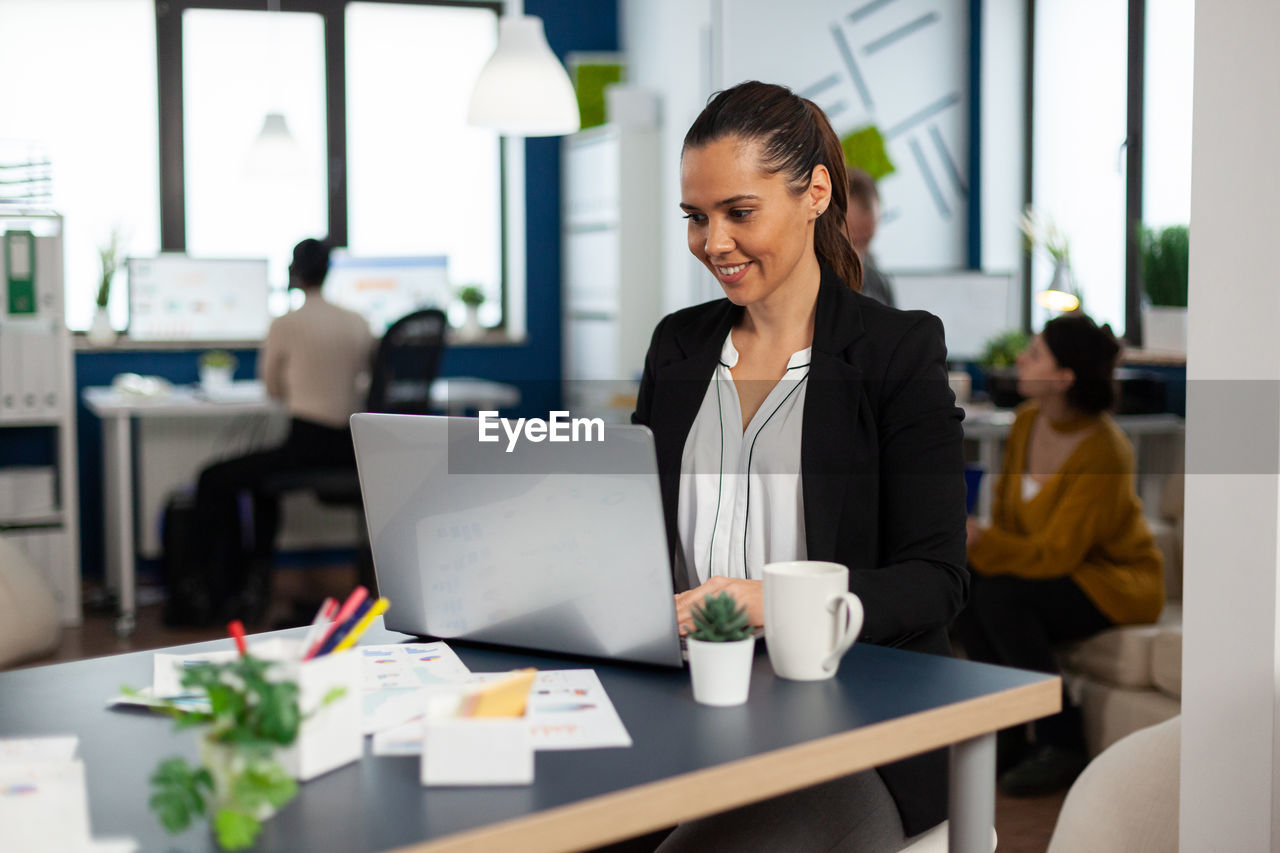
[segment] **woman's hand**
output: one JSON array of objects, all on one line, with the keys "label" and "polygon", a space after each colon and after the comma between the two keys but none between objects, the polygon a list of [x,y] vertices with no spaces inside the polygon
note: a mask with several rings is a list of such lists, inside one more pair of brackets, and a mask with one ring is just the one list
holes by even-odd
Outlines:
[{"label": "woman's hand", "polygon": [[975,518],[971,516],[966,519],[966,529],[967,539],[966,544],[968,548],[972,548],[982,537],[985,531],[984,526]]},{"label": "woman's hand", "polygon": [[676,610],[680,634],[685,635],[693,631],[692,609],[694,605],[700,603],[705,596],[729,592],[739,604],[746,608],[750,624],[754,626],[763,626],[763,582],[759,581],[712,576],[708,581],[693,589],[679,593],[675,597]]}]

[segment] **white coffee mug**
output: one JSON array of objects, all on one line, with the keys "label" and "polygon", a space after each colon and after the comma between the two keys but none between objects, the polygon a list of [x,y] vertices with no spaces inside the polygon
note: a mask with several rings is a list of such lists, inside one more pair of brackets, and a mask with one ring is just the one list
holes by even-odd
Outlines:
[{"label": "white coffee mug", "polygon": [[764,581],[764,628],[769,657],[774,671],[779,677],[795,680],[824,680],[835,675],[841,658],[854,643],[862,627],[864,612],[859,598],[848,590],[848,568],[837,563],[814,561],[794,561],[766,564],[763,569]]}]

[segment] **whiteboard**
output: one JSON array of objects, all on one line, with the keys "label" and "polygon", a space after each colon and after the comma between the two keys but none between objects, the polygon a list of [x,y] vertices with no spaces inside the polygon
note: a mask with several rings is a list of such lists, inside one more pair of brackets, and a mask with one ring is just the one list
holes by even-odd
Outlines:
[{"label": "whiteboard", "polygon": [[268,309],[268,263],[266,259],[196,259],[180,253],[165,253],[153,258],[129,258],[127,263],[129,299],[128,337],[136,341],[177,341],[260,340],[265,337],[270,321]]},{"label": "whiteboard", "polygon": [[969,4],[948,0],[808,0],[801,4],[762,0],[721,0],[718,89],[751,79],[786,85],[822,107],[839,137],[873,124],[879,129],[896,170],[878,182],[883,216],[872,247],[882,267],[943,270],[961,268],[967,259],[969,175]]},{"label": "whiteboard", "polygon": [[987,341],[997,333],[1021,327],[1021,305],[1019,279],[1015,273],[990,273],[975,271],[936,272],[890,274],[896,307],[903,309],[921,309],[937,315],[943,321],[949,361],[976,361],[981,356]]}]

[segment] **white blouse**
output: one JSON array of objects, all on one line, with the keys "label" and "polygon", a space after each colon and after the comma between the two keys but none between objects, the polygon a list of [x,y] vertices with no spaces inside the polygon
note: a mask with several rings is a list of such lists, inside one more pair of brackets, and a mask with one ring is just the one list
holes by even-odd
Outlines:
[{"label": "white blouse", "polygon": [[800,471],[802,422],[811,347],[792,354],[785,376],[778,381],[743,431],[740,402],[730,369],[739,361],[730,331],[723,344],[721,358],[683,448],[678,510],[680,553],[692,582],[701,583],[714,576],[760,580],[765,563],[806,559],[803,495]]}]

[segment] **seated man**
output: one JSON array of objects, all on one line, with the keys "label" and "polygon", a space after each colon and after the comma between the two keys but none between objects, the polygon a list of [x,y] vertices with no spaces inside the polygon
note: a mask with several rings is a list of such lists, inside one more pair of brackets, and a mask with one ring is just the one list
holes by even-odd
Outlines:
[{"label": "seated man", "polygon": [[[294,247],[289,286],[302,290],[306,300],[301,307],[273,321],[259,356],[258,371],[269,395],[285,403],[291,419],[287,437],[281,446],[216,463],[200,473],[196,492],[197,553],[205,562],[204,577],[211,599],[212,617],[226,610],[243,618],[255,619],[266,604],[266,568],[278,525],[279,508],[276,500],[258,492],[265,479],[283,472],[312,468],[354,466],[354,452],[347,419],[361,407],[357,378],[368,371],[373,340],[366,320],[360,315],[324,300],[321,289],[329,267],[329,247],[320,241],[306,238]],[[252,530],[242,528],[241,497],[248,496],[252,506]]]},{"label": "seated man", "polygon": [[855,167],[848,167],[849,192],[846,225],[850,240],[861,261],[863,276],[862,293],[890,307],[896,307],[890,279],[879,269],[870,248],[870,244],[875,235],[880,219],[880,200],[876,181],[866,172]]}]

